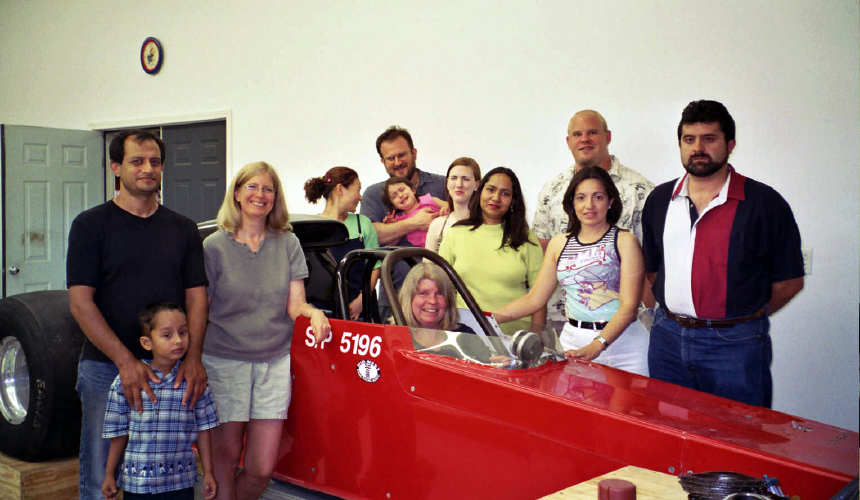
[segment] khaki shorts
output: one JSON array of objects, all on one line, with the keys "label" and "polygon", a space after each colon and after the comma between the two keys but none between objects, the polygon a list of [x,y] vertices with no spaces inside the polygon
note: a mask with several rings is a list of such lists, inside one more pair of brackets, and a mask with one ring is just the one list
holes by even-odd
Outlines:
[{"label": "khaki shorts", "polygon": [[265,362],[251,362],[231,360],[214,356],[203,354],[202,361],[208,376],[208,381],[215,401],[220,422],[246,422],[250,419],[286,419],[291,395],[290,354]]}]

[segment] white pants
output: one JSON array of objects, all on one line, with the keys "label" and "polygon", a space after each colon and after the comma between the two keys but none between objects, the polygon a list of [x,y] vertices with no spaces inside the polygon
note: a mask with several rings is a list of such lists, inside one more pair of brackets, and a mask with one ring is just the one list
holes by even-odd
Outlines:
[{"label": "white pants", "polygon": [[[621,335],[593,361],[615,368],[642,375],[648,376],[648,353],[650,338],[648,330],[637,320],[629,325]],[[590,329],[578,328],[566,323],[559,337],[562,346],[565,351],[581,348],[591,343],[600,332]]]}]

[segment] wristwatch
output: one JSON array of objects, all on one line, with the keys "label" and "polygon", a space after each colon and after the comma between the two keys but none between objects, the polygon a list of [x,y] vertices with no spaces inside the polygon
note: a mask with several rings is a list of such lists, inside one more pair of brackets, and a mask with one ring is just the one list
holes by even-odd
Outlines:
[{"label": "wristwatch", "polygon": [[604,350],[609,347],[610,344],[608,340],[601,335],[598,335],[593,339],[598,341],[603,344],[603,348]]}]

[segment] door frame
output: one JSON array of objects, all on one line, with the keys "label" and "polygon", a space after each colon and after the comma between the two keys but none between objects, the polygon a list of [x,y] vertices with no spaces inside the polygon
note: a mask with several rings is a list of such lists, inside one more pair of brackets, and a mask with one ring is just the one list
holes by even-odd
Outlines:
[{"label": "door frame", "polygon": [[[91,130],[104,132],[129,129],[189,124],[225,120],[225,175],[228,182],[232,175],[231,171],[233,163],[232,158],[232,110],[227,109],[208,112],[204,112],[181,115],[164,116],[100,122],[91,122],[87,124]],[[107,167],[105,185],[112,175]],[[113,197],[108,198],[109,193],[106,189],[105,196],[107,200]],[[105,160],[108,165],[110,160],[107,156]]]}]

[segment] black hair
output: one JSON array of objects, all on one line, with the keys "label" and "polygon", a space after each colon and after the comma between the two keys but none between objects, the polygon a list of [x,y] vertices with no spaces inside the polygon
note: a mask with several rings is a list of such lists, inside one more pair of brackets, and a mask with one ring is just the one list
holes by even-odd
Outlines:
[{"label": "black hair", "polygon": [[605,191],[611,202],[606,217],[606,221],[611,225],[616,224],[620,218],[623,206],[618,190],[608,172],[600,166],[593,166],[580,169],[573,177],[564,195],[562,204],[563,208],[569,219],[568,230],[568,236],[577,236],[581,228],[581,223],[576,216],[574,206],[574,198],[577,186],[585,180],[592,179],[599,181],[603,186]]},{"label": "black hair", "polygon": [[506,212],[502,219],[503,231],[503,237],[499,249],[508,246],[515,251],[522,245],[528,243],[535,244],[529,240],[529,231],[521,187],[517,175],[508,167],[496,167],[484,175],[478,187],[478,196],[473,197],[470,203],[470,214],[468,218],[458,222],[454,225],[470,225],[472,232],[483,224],[483,215],[480,205],[481,194],[486,184],[493,175],[500,174],[508,176],[512,185],[512,200],[510,209]]},{"label": "black hair", "polygon": [[179,305],[170,301],[159,301],[148,304],[139,314],[138,317],[138,323],[141,329],[141,335],[147,337],[151,337],[151,330],[155,327],[154,320],[158,313],[165,311],[178,311],[185,314],[184,309]]},{"label": "black hair", "polygon": [[708,100],[691,101],[684,109],[678,127],[677,132],[679,143],[681,139],[683,125],[687,125],[695,123],[710,123],[717,122],[721,130],[724,134],[726,142],[735,140],[735,122],[724,105],[720,102]]},{"label": "black hair", "polygon": [[127,138],[132,137],[135,142],[139,144],[150,140],[156,142],[159,147],[161,154],[161,161],[163,164],[166,157],[166,152],[164,143],[158,136],[151,132],[146,130],[126,130],[117,134],[111,141],[109,148],[109,156],[111,161],[120,164],[123,162],[125,153],[124,145]]}]

